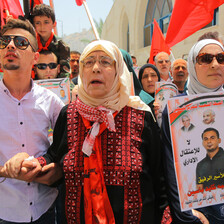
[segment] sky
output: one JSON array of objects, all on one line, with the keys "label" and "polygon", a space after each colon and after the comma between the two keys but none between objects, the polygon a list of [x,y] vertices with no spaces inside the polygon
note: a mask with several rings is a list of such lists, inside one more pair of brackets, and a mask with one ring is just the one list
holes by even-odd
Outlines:
[{"label": "sky", "polygon": [[[62,37],[64,35],[68,35],[72,33],[79,32],[80,32],[84,29],[88,29],[92,26],[91,25],[87,16],[84,6],[77,6],[75,0],[54,0],[53,2],[56,15],[57,26],[58,32],[58,36]],[[95,19],[98,23],[100,19],[100,17],[104,21],[109,13],[111,8],[113,4],[113,0],[86,0],[89,10],[94,20]],[[44,3],[49,5],[49,0],[43,0]],[[23,6],[23,0],[20,0],[21,4],[22,8]]]}]

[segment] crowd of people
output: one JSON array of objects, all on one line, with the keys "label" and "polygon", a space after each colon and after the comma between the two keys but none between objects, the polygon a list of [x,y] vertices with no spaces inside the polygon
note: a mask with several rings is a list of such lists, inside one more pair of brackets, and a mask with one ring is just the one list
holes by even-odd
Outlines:
[{"label": "crowd of people", "polygon": [[[163,111],[161,128],[157,122],[158,105],[155,99],[155,83],[164,81],[175,84],[178,90],[177,95],[183,96],[223,91],[224,77],[224,50],[223,45],[217,33],[207,33],[200,38],[191,49],[187,61],[180,58],[171,62],[169,54],[160,51],[156,56],[154,65],[147,63],[139,68],[136,57],[117,47],[114,43],[104,40],[96,40],[87,45],[82,53],[71,50],[62,40],[58,40],[52,30],[55,26],[55,13],[49,5],[39,4],[33,10],[31,20],[23,19],[9,19],[1,30],[0,41],[0,62],[3,75],[0,85],[0,101],[2,108],[0,115],[3,119],[0,124],[1,135],[0,164],[0,223],[5,224],[25,223],[44,224],[77,224],[81,223],[92,224],[119,224],[123,223],[132,224],[170,224],[204,223],[219,224],[224,223],[224,204],[218,204],[185,211],[181,210],[172,145],[167,106]],[[206,157],[197,165],[197,177],[206,172],[214,173],[216,162],[220,173],[224,168],[222,164],[223,149],[219,146],[221,138],[217,130],[213,127],[204,130],[202,137],[203,146],[207,151]],[[58,96],[47,89],[36,84],[34,80],[70,78],[72,99],[66,106]],[[195,128],[188,115],[183,115],[181,130],[183,134]],[[210,109],[203,113],[203,123],[213,125],[216,113]],[[48,134],[49,127],[53,129],[53,144],[49,143]],[[211,145],[208,141],[214,141],[214,150],[210,151]],[[205,186],[197,182],[197,188],[202,190]],[[213,168],[209,170],[207,164]]]}]

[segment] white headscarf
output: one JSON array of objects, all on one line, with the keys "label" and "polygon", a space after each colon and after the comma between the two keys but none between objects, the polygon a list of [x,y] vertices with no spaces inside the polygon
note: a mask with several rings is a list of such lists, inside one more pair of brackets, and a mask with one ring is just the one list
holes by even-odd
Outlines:
[{"label": "white headscarf", "polygon": [[[131,76],[123,60],[123,57],[118,47],[113,43],[109,41],[103,40],[96,40],[87,45],[80,57],[79,73],[78,84],[78,95],[81,101],[86,104],[92,107],[103,106],[107,108],[115,111],[119,111],[127,105],[134,108],[142,110],[151,111],[151,110],[140,98],[136,96],[134,97],[130,97],[131,87]],[[95,51],[103,51],[115,61],[116,67],[115,66],[116,71],[116,75],[110,92],[106,95],[101,98],[94,98],[88,95],[84,89],[83,84],[83,65],[82,60],[86,58],[90,53]]]},{"label": "white headscarf", "polygon": [[220,46],[223,51],[224,51],[224,49],[221,43],[213,39],[203,39],[205,40],[198,41],[191,49],[188,56],[188,70],[189,74],[188,91],[189,94],[195,94],[212,92],[219,91],[223,90],[222,85],[216,88],[209,88],[201,84],[198,80],[195,68],[196,61],[196,57],[197,57],[202,48],[209,44],[216,44]]}]

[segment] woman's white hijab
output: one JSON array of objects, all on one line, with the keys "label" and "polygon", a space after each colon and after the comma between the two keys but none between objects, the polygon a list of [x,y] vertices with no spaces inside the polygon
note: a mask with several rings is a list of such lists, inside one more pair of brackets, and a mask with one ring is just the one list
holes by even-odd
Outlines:
[{"label": "woman's white hijab", "polygon": [[[145,110],[151,112],[151,109],[145,104],[141,101],[139,97],[130,97],[131,87],[131,76],[123,60],[123,57],[118,47],[113,43],[109,41],[103,40],[96,40],[87,45],[80,57],[79,73],[78,84],[78,95],[81,101],[86,104],[92,107],[103,106],[107,108],[115,111],[119,111],[127,105],[137,109]],[[102,51],[112,58],[115,62],[116,75],[110,92],[106,95],[101,98],[94,98],[88,95],[85,90],[83,86],[83,64],[82,62],[88,55],[95,51]]]},{"label": "woman's white hijab", "polygon": [[195,68],[196,61],[196,57],[197,57],[202,48],[209,44],[216,44],[220,46],[223,51],[224,51],[224,49],[221,43],[213,39],[203,39],[205,40],[198,41],[191,49],[189,53],[188,60],[188,69],[189,75],[188,90],[188,94],[195,94],[212,92],[219,91],[223,90],[222,85],[216,88],[209,88],[201,84],[198,80]]}]

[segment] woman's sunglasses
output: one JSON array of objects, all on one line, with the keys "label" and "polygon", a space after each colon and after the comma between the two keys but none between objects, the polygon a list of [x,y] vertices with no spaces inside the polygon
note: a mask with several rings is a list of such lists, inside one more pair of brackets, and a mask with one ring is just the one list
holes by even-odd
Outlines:
[{"label": "woman's sunglasses", "polygon": [[45,70],[48,66],[50,69],[55,69],[57,67],[57,63],[48,63],[50,64],[42,63],[38,63],[40,64],[36,64],[36,67],[41,70]]},{"label": "woman's sunglasses", "polygon": [[30,45],[33,51],[35,52],[34,48],[32,46],[27,38],[22,36],[4,35],[6,36],[1,36],[0,39],[0,49],[2,49],[6,48],[13,38],[14,45],[19,49],[23,50],[27,49],[29,45]]},{"label": "woman's sunglasses", "polygon": [[196,58],[196,62],[201,65],[206,64],[210,64],[213,60],[214,56],[219,64],[224,64],[224,52],[223,52],[221,53],[220,53],[216,55],[206,53],[202,53],[197,56]]}]

